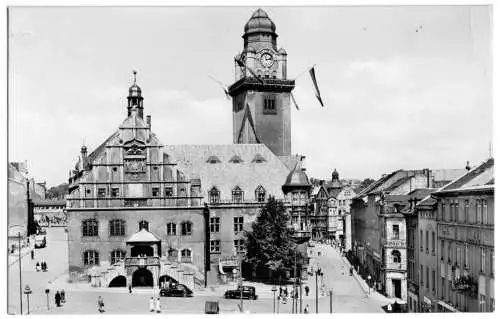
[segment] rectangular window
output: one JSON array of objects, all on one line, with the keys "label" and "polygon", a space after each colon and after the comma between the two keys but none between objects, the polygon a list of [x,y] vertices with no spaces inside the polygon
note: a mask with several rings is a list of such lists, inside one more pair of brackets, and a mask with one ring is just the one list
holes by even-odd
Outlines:
[{"label": "rectangular window", "polygon": [[441,250],[440,252],[441,260],[445,259],[444,258],[445,252],[444,248],[445,250],[445,241],[443,240],[441,240]]},{"label": "rectangular window", "polygon": [[426,252],[428,255],[429,249],[429,233],[426,229],[425,236],[425,242]]},{"label": "rectangular window", "polygon": [[243,231],[243,224],[244,218],[242,217],[234,217],[234,233],[237,233]]},{"label": "rectangular window", "polygon": [[437,219],[439,220],[443,220],[445,211],[445,203],[443,202],[442,201],[441,208],[442,209],[438,210],[438,217]]},{"label": "rectangular window", "polygon": [[463,221],[467,223],[467,221],[468,223],[470,219],[469,216],[469,200],[465,200],[464,209],[464,216]]},{"label": "rectangular window", "polygon": [[159,197],[159,188],[157,187],[153,187],[152,190],[152,196],[155,197]]},{"label": "rectangular window", "polygon": [[393,225],[392,228],[392,238],[395,239],[399,239],[399,225]]},{"label": "rectangular window", "polygon": [[424,230],[420,229],[420,236],[419,240],[420,246],[420,251],[423,251],[423,231]]},{"label": "rectangular window", "polygon": [[426,289],[429,289],[429,269],[430,268],[426,267]]},{"label": "rectangular window", "polygon": [[459,220],[459,205],[458,201],[455,201],[455,222],[458,222]]},{"label": "rectangular window", "polygon": [[480,267],[480,271],[481,273],[485,273],[485,265],[486,255],[485,250],[482,246],[480,249],[481,256]]},{"label": "rectangular window", "polygon": [[452,244],[450,241],[448,244],[448,263],[451,263],[452,259]]},{"label": "rectangular window", "polygon": [[443,299],[444,299],[445,293],[445,278],[441,277],[441,285],[440,298]]},{"label": "rectangular window", "polygon": [[242,239],[238,239],[240,240],[234,240],[234,244],[235,250],[237,254],[245,253],[245,241]]},{"label": "rectangular window", "polygon": [[494,306],[495,302],[494,303],[495,299],[494,298],[490,298],[490,311],[493,312],[494,312],[495,308]]},{"label": "rectangular window", "polygon": [[173,191],[172,187],[165,187],[165,197],[169,198],[173,196]]},{"label": "rectangular window", "polygon": [[432,255],[435,255],[435,233],[436,232],[432,231]]},{"label": "rectangular window", "polygon": [[168,223],[167,226],[167,235],[172,236],[176,235],[176,224],[174,223]]},{"label": "rectangular window", "polygon": [[482,312],[486,312],[486,296],[482,294],[480,296],[480,302],[479,300],[480,307],[479,311]]},{"label": "rectangular window", "polygon": [[104,198],[106,195],[106,189],[104,188],[98,188],[98,197],[100,198]]},{"label": "rectangular window", "polygon": [[453,221],[453,219],[454,213],[453,215],[454,209],[454,203],[452,202],[450,202],[449,207],[449,211],[447,215],[447,221]]},{"label": "rectangular window", "polygon": [[277,113],[276,106],[276,102],[275,97],[271,96],[265,96],[264,99],[264,106],[263,113],[266,114],[275,114]]},{"label": "rectangular window", "polygon": [[213,253],[220,253],[220,240],[211,240],[210,243],[210,252]]},{"label": "rectangular window", "polygon": [[477,224],[481,224],[482,222],[482,204],[480,200],[477,200],[476,203],[476,222]]},{"label": "rectangular window", "polygon": [[187,236],[191,235],[192,231],[192,226],[191,222],[183,222],[181,225],[181,235],[186,236]]},{"label": "rectangular window", "polygon": [[214,217],[210,218],[210,232],[213,233],[219,233],[220,231],[220,218],[218,217]]},{"label": "rectangular window", "polygon": [[483,224],[488,224],[488,217],[487,204],[487,200],[483,200],[482,203],[483,203],[482,208],[482,220]]},{"label": "rectangular window", "polygon": [[456,264],[459,265],[460,265],[462,260],[460,259],[462,258],[461,253],[461,249],[460,244],[457,243],[456,246]]},{"label": "rectangular window", "polygon": [[493,248],[490,252],[490,272],[493,277],[495,264],[494,255],[494,250]]},{"label": "rectangular window", "polygon": [[470,263],[469,265],[469,249],[468,244],[465,244],[465,265],[464,265],[466,268],[469,267]]},{"label": "rectangular window", "polygon": [[119,197],[119,188],[112,188],[111,191],[111,196],[115,198],[118,197]]},{"label": "rectangular window", "polygon": [[435,292],[436,278],[436,271],[434,270],[432,270],[432,291]]},{"label": "rectangular window", "polygon": [[423,280],[424,276],[423,265],[420,265],[420,271],[419,275],[420,279],[420,285],[423,286]]}]

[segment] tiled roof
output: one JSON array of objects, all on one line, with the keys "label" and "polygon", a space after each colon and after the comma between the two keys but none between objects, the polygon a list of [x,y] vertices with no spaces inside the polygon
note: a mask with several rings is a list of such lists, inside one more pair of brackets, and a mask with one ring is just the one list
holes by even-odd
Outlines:
[{"label": "tiled roof", "polygon": [[378,180],[374,182],[360,192],[356,197],[361,197],[375,191],[387,181],[392,177],[399,172],[403,171],[402,170],[398,170],[384,176]]},{"label": "tiled roof", "polygon": [[299,167],[298,163],[292,172],[291,171],[288,175],[284,184],[284,185],[289,186],[311,186],[311,184],[307,175],[303,169]]},{"label": "tiled roof", "polygon": [[494,185],[494,160],[495,159],[491,158],[472,169],[467,173],[441,188],[437,193],[448,191],[459,190],[475,189],[490,188]]},{"label": "tiled roof", "polygon": [[390,192],[398,187],[402,185],[411,179],[414,176],[406,176],[399,179],[393,183],[388,187],[383,190],[386,192]]},{"label": "tiled roof", "polygon": [[427,196],[419,202],[418,201],[417,206],[431,206],[438,202],[436,201],[438,200],[434,199],[431,195],[429,195]]},{"label": "tiled roof", "polygon": [[[188,179],[198,178],[201,182],[203,196],[207,197],[210,189],[215,186],[220,192],[221,199],[231,199],[234,187],[239,186],[244,192],[244,200],[251,200],[255,199],[255,191],[261,184],[267,192],[266,193],[283,199],[282,187],[289,173],[289,169],[264,144],[229,144],[227,145],[166,145],[163,151],[172,157],[172,162],[177,164],[178,169],[185,173]],[[220,159],[221,163],[211,164],[206,162],[210,156],[216,156]],[[229,160],[236,155],[243,159],[243,163],[233,163]],[[252,162],[258,153],[265,161],[261,163]]]},{"label": "tiled roof", "polygon": [[416,189],[407,194],[415,198],[423,198],[429,195],[433,192],[437,190],[433,188],[423,188],[419,189]]}]

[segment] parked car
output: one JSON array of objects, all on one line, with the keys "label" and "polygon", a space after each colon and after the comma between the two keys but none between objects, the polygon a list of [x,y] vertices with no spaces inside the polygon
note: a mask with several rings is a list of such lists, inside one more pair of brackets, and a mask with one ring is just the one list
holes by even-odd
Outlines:
[{"label": "parked car", "polygon": [[35,238],[35,248],[42,248],[46,247],[46,237],[42,235],[36,235]]},{"label": "parked car", "polygon": [[251,286],[239,286],[237,289],[233,290],[227,290],[224,295],[225,300],[226,299],[240,299],[240,298],[256,300],[258,297],[255,292],[255,287]]},{"label": "parked car", "polygon": [[193,293],[193,291],[188,288],[184,285],[180,284],[178,284],[171,287],[162,288],[160,291],[160,296],[169,297],[192,297]]}]

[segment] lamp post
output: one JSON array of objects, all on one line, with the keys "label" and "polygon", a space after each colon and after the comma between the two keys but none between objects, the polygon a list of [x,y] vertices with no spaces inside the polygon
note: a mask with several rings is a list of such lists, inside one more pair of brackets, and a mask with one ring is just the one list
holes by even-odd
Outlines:
[{"label": "lamp post", "polygon": [[19,284],[20,302],[20,313],[22,316],[23,311],[22,300],[22,279],[21,252],[21,234],[22,233],[18,232],[18,236],[19,254],[18,262],[19,264]]},{"label": "lamp post", "polygon": [[275,295],[277,290],[276,286],[274,286],[272,287],[273,295],[273,315],[276,312],[275,309],[276,296]]},{"label": "lamp post", "polygon": [[318,268],[315,273],[316,292],[316,315],[318,312],[318,275],[322,275],[321,268]]},{"label": "lamp post", "polygon": [[333,290],[331,290],[329,291],[330,301],[330,313],[333,313]]},{"label": "lamp post", "polygon": [[29,286],[30,285],[26,285],[25,289],[24,290],[24,294],[26,294],[27,298],[27,314],[29,314],[29,296],[32,292]]},{"label": "lamp post", "polygon": [[50,290],[48,288],[46,289],[45,290],[45,291],[47,299],[47,310],[50,310],[49,301],[49,294]]},{"label": "lamp post", "polygon": [[368,289],[369,287],[368,291],[368,294],[372,293],[371,292],[371,275],[368,275],[367,280],[368,278]]}]

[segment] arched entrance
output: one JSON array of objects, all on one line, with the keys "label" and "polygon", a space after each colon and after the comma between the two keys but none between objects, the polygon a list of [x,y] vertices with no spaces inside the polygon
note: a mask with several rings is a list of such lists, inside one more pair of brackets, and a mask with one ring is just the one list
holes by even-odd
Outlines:
[{"label": "arched entrance", "polygon": [[148,270],[144,268],[142,268],[135,271],[132,277],[132,286],[135,287],[152,287],[153,285],[153,277],[152,273]]},{"label": "arched entrance", "polygon": [[137,245],[131,248],[131,257],[146,256],[152,256],[154,255],[154,251],[153,247],[144,245]]},{"label": "arched entrance", "polygon": [[126,287],[126,277],[124,276],[117,276],[109,283],[109,287]]},{"label": "arched entrance", "polygon": [[158,281],[159,287],[163,288],[167,287],[171,284],[177,283],[177,280],[167,275],[163,275],[159,277],[159,283]]}]

